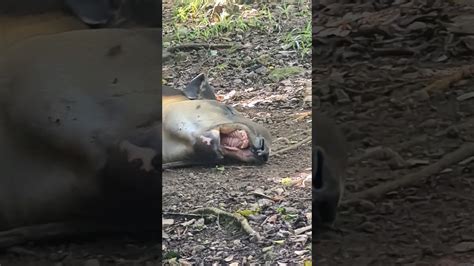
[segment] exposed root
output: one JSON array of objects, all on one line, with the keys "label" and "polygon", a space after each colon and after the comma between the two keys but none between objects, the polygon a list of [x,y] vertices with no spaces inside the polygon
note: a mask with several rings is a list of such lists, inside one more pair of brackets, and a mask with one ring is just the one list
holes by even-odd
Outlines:
[{"label": "exposed root", "polygon": [[[432,93],[437,92],[441,92],[448,89],[452,84],[466,78],[472,77],[474,74],[474,65],[468,65],[466,66],[460,67],[457,71],[452,74],[448,76],[445,76],[433,82],[427,86],[421,90],[431,95]],[[405,97],[408,98],[415,94],[419,93],[419,91],[417,91]]]},{"label": "exposed root", "polygon": [[277,156],[283,153],[297,148],[304,144],[309,142],[312,140],[312,136],[308,136],[308,137],[296,143],[284,148],[278,150],[271,153],[272,156]]},{"label": "exposed root", "polygon": [[203,207],[205,208],[200,208],[192,211],[189,213],[184,213],[180,214],[174,213],[171,215],[179,215],[186,216],[195,215],[197,214],[202,216],[203,215],[211,215],[219,217],[221,216],[232,219],[235,223],[239,224],[240,226],[248,235],[253,236],[259,241],[263,239],[262,238],[259,233],[252,228],[249,224],[246,218],[239,214],[235,213],[230,213],[217,208],[211,207]]},{"label": "exposed root", "polygon": [[177,45],[167,48],[167,52],[171,53],[177,51],[193,50],[198,49],[225,49],[234,47],[238,48],[240,47],[233,44],[219,44],[199,43],[187,43],[189,44],[185,44]]},{"label": "exposed root", "polygon": [[448,167],[453,164],[458,162],[466,158],[474,155],[474,143],[465,143],[465,144],[453,152],[446,155],[438,161],[426,167],[418,172],[407,175],[395,180],[390,182],[386,182],[363,191],[351,194],[351,195],[347,201],[343,202],[343,204],[347,204],[351,203],[360,199],[371,198],[380,198],[388,192],[393,191],[401,187],[407,186],[417,182],[437,173]]},{"label": "exposed root", "polygon": [[[41,241],[82,236],[93,234],[118,233],[137,232],[148,230],[159,230],[158,226],[151,226],[154,228],[140,226],[136,227],[124,225],[115,225],[107,223],[91,223],[68,222],[64,223],[52,223],[15,228],[10,230],[0,231],[0,249],[8,248],[14,246],[26,243],[32,241]],[[19,249],[14,249],[13,252],[19,252]]]}]

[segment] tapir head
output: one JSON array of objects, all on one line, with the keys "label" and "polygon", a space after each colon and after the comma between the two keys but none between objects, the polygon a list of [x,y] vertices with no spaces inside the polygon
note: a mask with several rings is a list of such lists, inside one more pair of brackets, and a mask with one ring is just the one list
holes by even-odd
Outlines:
[{"label": "tapir head", "polygon": [[261,125],[247,118],[230,106],[216,100],[214,92],[203,73],[192,80],[186,88],[182,91],[164,88],[163,101],[163,163],[182,160],[216,162],[235,161],[260,164],[267,161],[270,153],[271,139],[269,131]]}]

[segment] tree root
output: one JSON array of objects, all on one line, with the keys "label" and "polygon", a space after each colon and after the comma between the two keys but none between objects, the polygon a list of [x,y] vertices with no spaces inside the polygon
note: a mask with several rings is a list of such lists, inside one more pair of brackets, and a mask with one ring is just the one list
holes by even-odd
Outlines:
[{"label": "tree root", "polygon": [[[472,77],[474,74],[474,65],[467,65],[460,68],[452,74],[441,78],[433,82],[421,90],[431,95],[435,92],[441,92],[448,89],[452,84],[466,78]],[[415,91],[404,98],[406,99],[420,92],[421,91]]]},{"label": "tree root", "polygon": [[77,222],[67,222],[63,223],[52,223],[28,226],[20,227],[4,231],[0,231],[0,249],[8,248],[16,245],[20,245],[32,241],[44,241],[49,240],[82,236],[93,234],[127,233],[140,232],[151,230],[159,230],[158,226],[145,227],[141,226],[136,227],[124,225],[115,225],[107,223],[95,223],[87,222],[83,223]]},{"label": "tree root", "polygon": [[176,45],[166,49],[167,52],[171,53],[176,51],[202,49],[225,49],[234,47],[238,48],[240,47],[233,44],[219,44],[199,43],[190,43],[186,44]]},{"label": "tree root", "polygon": [[343,202],[344,205],[359,201],[360,199],[373,198],[380,198],[388,192],[393,191],[401,187],[404,187],[420,181],[443,170],[451,165],[460,161],[466,158],[474,155],[474,143],[466,143],[453,152],[446,155],[438,161],[426,167],[418,172],[406,175],[400,178],[390,182],[386,182],[363,191],[351,194],[348,200]]},{"label": "tree root", "polygon": [[[198,214],[201,215],[213,215],[218,217],[221,216],[228,218],[229,218],[239,225],[248,235],[253,236],[259,241],[263,239],[262,238],[259,233],[252,228],[249,224],[246,218],[241,215],[237,213],[230,213],[214,207],[205,207],[203,208],[199,208],[190,212],[191,213],[184,213],[180,215],[185,216],[189,216],[189,214],[194,215]],[[178,215],[177,213],[173,213],[173,215]]]},{"label": "tree root", "polygon": [[306,143],[310,142],[312,140],[312,136],[308,136],[308,137],[296,143],[284,148],[278,150],[271,153],[272,156],[278,156],[285,152],[295,149]]}]

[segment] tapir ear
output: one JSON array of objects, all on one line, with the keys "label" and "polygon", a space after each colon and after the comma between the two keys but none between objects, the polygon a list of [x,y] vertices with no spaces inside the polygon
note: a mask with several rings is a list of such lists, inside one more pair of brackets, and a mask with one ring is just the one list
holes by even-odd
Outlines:
[{"label": "tapir ear", "polygon": [[186,97],[191,100],[200,99],[214,100],[218,99],[216,97],[213,89],[209,84],[205,75],[205,74],[202,73],[197,76],[185,87],[183,91]]},{"label": "tapir ear", "polygon": [[107,23],[111,19],[113,14],[113,10],[109,0],[65,0],[66,4],[69,9],[82,21],[86,24],[91,25],[102,25]]}]

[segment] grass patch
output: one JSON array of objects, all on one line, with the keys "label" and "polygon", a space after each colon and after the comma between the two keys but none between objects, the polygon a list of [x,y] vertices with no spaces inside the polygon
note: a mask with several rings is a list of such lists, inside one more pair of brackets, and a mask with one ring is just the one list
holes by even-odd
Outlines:
[{"label": "grass patch", "polygon": [[303,72],[304,70],[303,68],[297,67],[284,67],[282,68],[276,68],[271,71],[268,77],[271,80],[275,83],[288,78],[291,76],[299,74]]},{"label": "grass patch", "polygon": [[173,29],[176,41],[181,42],[185,40],[201,40],[208,41],[227,33],[242,33],[248,31],[249,29],[262,28],[264,25],[261,14],[258,10],[253,9],[247,5],[236,5],[231,2],[221,5],[212,0],[180,0],[175,2],[175,7],[173,11],[174,28]]},{"label": "grass patch", "polygon": [[303,30],[300,30],[294,29],[288,33],[286,35],[283,40],[284,43],[288,46],[299,52],[302,57],[306,55],[310,54],[312,47],[312,28],[311,21],[308,21],[306,25]]},{"label": "grass patch", "polygon": [[[302,57],[311,53],[312,39],[311,12],[308,0],[287,1],[283,0],[278,5],[274,4],[263,4],[259,5],[243,4],[235,4],[236,1],[229,0],[225,1],[209,0],[178,0],[173,2],[172,15],[173,13],[172,22],[164,39],[178,43],[200,41],[208,42],[217,41],[222,42],[222,39],[233,40],[236,35],[244,36],[250,32],[257,34],[259,31],[279,35],[279,41],[285,49],[291,49],[297,51]],[[287,23],[294,20],[296,16],[303,24],[298,23],[299,26]]]}]

